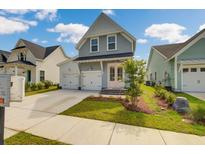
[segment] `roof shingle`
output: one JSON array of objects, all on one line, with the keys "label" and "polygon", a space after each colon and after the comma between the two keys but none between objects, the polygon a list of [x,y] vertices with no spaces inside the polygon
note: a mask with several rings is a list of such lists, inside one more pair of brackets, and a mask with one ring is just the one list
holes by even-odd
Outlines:
[{"label": "roof shingle", "polygon": [[173,56],[183,48],[191,42],[200,35],[205,32],[205,29],[202,30],[196,34],[186,41],[182,43],[170,44],[163,45],[153,46],[153,48],[160,52],[163,55],[167,58],[169,59],[170,58]]}]

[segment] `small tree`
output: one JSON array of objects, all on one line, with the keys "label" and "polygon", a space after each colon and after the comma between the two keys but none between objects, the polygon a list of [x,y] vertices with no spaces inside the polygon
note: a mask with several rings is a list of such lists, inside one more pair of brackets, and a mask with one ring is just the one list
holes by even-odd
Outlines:
[{"label": "small tree", "polygon": [[137,60],[133,58],[129,58],[131,59],[126,60],[123,64],[127,78],[126,82],[129,86],[127,91],[127,95],[130,99],[131,103],[133,104],[137,103],[137,99],[139,95],[140,96],[142,92],[141,88],[141,84],[144,82],[145,72],[145,61],[141,60]]}]

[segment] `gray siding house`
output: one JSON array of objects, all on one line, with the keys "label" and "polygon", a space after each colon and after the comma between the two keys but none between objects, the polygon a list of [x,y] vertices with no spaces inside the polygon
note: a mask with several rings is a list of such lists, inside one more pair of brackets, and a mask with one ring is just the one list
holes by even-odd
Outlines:
[{"label": "gray siding house", "polygon": [[[84,90],[91,90],[114,89],[124,89],[125,85],[125,73],[122,66],[122,62],[128,58],[133,57],[135,49],[136,43],[136,39],[129,33],[115,22],[109,17],[103,13],[101,13],[78,43],[77,42],[76,48],[79,52],[78,57],[72,60],[68,60],[64,62],[59,64],[60,70],[61,86],[64,88],[75,89],[80,88]],[[71,69],[75,66],[78,70],[76,74],[76,69],[74,74]]]}]

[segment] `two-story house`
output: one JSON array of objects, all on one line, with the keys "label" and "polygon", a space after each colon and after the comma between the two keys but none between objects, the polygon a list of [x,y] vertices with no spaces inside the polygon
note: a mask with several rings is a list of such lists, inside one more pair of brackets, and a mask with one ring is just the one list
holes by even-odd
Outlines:
[{"label": "two-story house", "polygon": [[109,17],[103,13],[101,13],[77,44],[75,48],[79,51],[78,57],[71,60],[68,60],[59,64],[60,68],[60,83],[63,88],[74,89],[78,89],[79,87],[83,90],[91,90],[114,89],[124,89],[125,85],[125,73],[123,69],[122,62],[128,58],[133,57],[135,51],[136,41],[135,37],[133,36]]},{"label": "two-story house", "polygon": [[43,47],[39,45],[23,39],[20,39],[16,44],[14,48],[10,52],[0,51],[0,74],[9,74],[17,76],[24,76],[27,82],[31,82],[35,83],[40,81],[47,80],[53,81],[55,83],[59,83],[59,68],[57,64],[68,59],[69,59],[64,52],[62,47],[60,46]]}]

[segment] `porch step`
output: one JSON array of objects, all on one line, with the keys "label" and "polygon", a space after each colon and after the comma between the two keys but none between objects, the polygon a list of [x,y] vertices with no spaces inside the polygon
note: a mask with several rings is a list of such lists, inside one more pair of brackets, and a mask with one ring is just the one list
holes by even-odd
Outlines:
[{"label": "porch step", "polygon": [[101,90],[100,94],[109,95],[125,95],[126,90],[125,89],[121,90],[105,89],[104,89],[102,90]]}]

